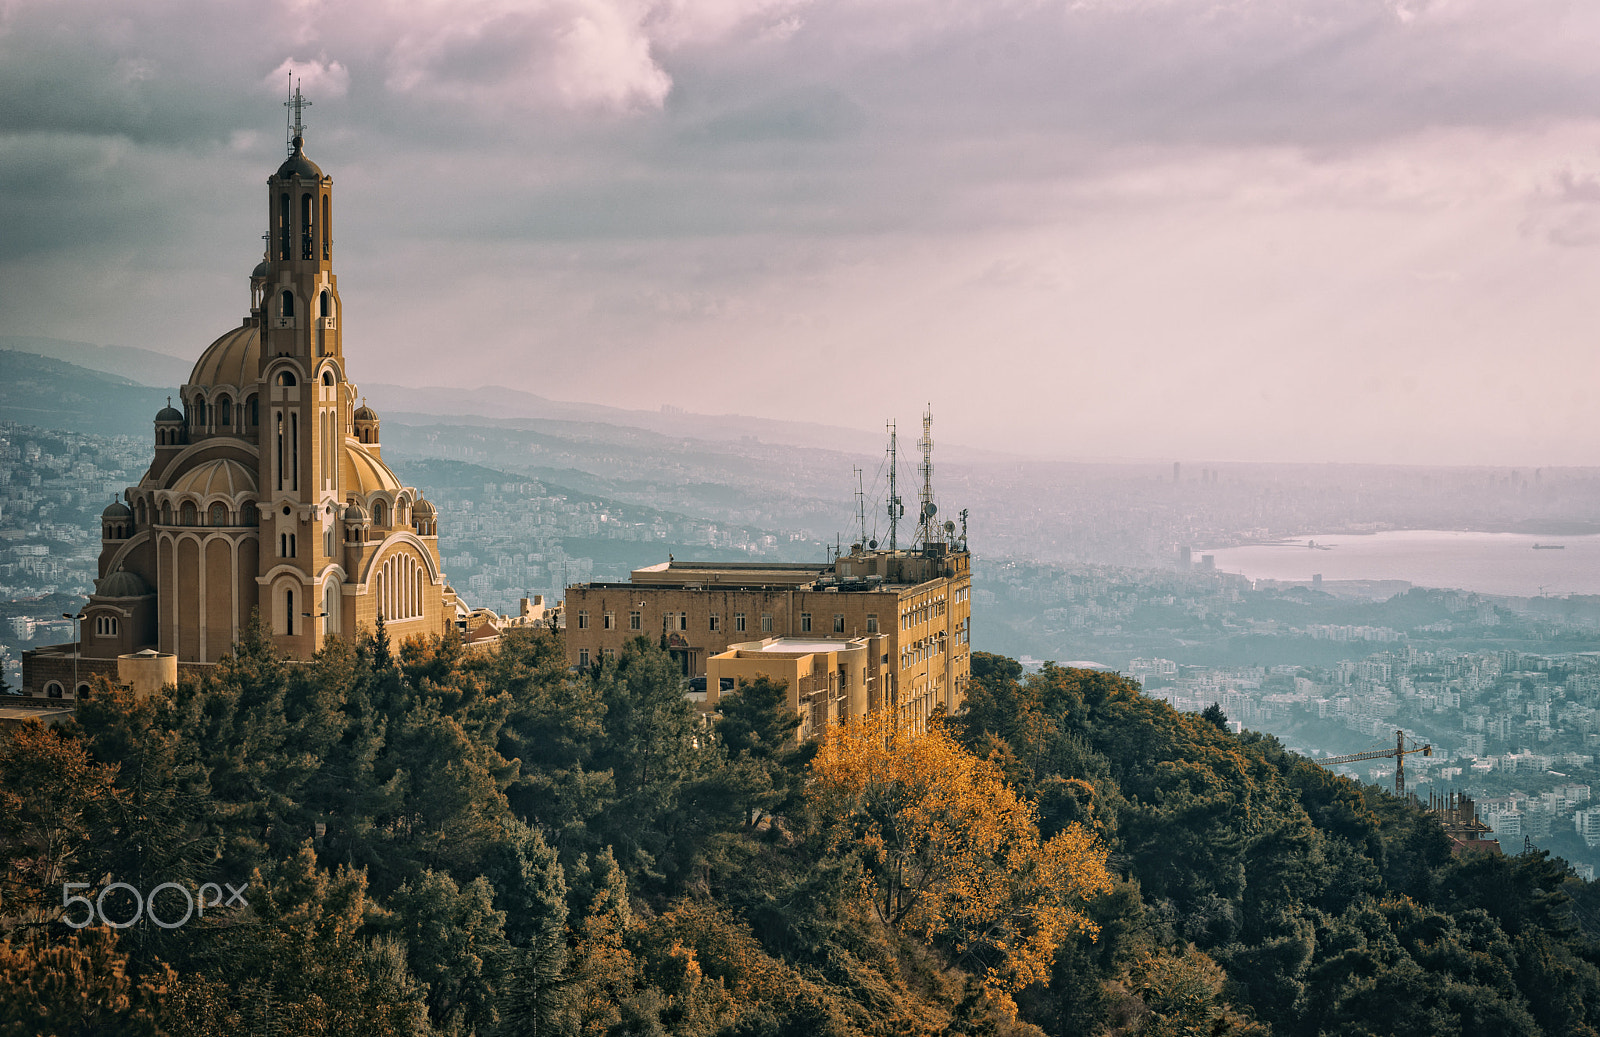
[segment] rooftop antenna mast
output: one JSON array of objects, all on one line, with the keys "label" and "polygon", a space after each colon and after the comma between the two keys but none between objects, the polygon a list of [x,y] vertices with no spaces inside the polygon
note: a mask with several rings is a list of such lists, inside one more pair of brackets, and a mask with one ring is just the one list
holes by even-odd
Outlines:
[{"label": "rooftop antenna mast", "polygon": [[290,77],[293,87],[289,98],[284,104],[287,110],[286,116],[289,138],[287,144],[287,150],[290,157],[294,154],[296,143],[303,140],[303,108],[311,106],[312,102],[304,98],[301,92],[299,81],[294,81],[292,71]]},{"label": "rooftop antenna mast", "polygon": [[932,480],[933,468],[931,457],[933,446],[931,435],[931,402],[923,417],[923,434],[918,444],[922,454],[922,461],[919,467],[922,483],[919,493],[919,520],[918,539],[923,547],[931,545],[938,535],[935,520],[937,508],[933,500]]},{"label": "rooftop antenna mast", "polygon": [[897,435],[895,422],[891,420],[885,424],[889,435],[888,458],[888,497],[887,508],[889,523],[888,550],[892,555],[897,549],[897,533],[898,521],[905,511],[896,490],[897,478]]},{"label": "rooftop antenna mast", "polygon": [[858,488],[855,495],[856,499],[857,518],[860,534],[858,542],[865,546],[867,539],[865,502],[863,480],[863,470],[858,466],[853,466],[854,473],[857,477],[858,483]]}]

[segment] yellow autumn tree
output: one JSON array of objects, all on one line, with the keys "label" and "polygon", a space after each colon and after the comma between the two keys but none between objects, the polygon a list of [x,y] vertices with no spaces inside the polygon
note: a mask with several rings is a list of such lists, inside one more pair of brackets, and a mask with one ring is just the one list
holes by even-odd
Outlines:
[{"label": "yellow autumn tree", "polygon": [[1055,950],[1070,933],[1099,931],[1081,910],[1088,899],[1111,889],[1104,846],[1077,823],[1047,841],[1040,839],[1035,806],[1008,787],[998,766],[967,753],[938,723],[917,736],[881,713],[862,720],[831,729],[813,762],[811,796],[834,852],[854,853],[862,864],[862,892],[882,922],[944,947],[982,972],[987,985],[1010,991],[1047,978]]}]

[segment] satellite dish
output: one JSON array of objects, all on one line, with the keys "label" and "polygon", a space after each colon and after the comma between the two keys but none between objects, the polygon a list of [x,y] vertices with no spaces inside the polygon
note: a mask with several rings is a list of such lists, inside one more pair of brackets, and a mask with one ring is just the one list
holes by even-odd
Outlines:
[{"label": "satellite dish", "polygon": [[944,524],[944,529],[947,534],[953,534],[957,525],[951,520],[947,520]]},{"label": "satellite dish", "polygon": [[869,549],[877,549],[878,545],[878,541],[875,539],[869,541]]},{"label": "satellite dish", "polygon": [[923,505],[922,516],[925,521],[933,518],[937,510],[936,504],[930,501]]}]

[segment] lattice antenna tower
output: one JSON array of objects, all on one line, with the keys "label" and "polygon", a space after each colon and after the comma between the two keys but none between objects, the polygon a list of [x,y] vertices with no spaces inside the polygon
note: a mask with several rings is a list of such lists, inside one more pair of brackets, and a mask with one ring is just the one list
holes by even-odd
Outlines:
[{"label": "lattice antenna tower", "polygon": [[863,478],[863,470],[858,466],[853,466],[854,473],[857,477],[858,487],[855,495],[856,499],[857,523],[859,530],[858,542],[864,546],[867,542],[866,511]]},{"label": "lattice antenna tower", "polygon": [[301,91],[299,81],[294,80],[291,71],[290,76],[292,87],[288,100],[283,103],[286,108],[287,151],[290,156],[294,154],[296,142],[303,139],[303,109],[312,105],[310,101],[305,99]]},{"label": "lattice antenna tower", "polygon": [[897,535],[899,518],[904,515],[904,507],[897,493],[897,434],[895,422],[891,420],[885,424],[889,436],[888,455],[888,480],[887,511],[889,523],[888,549],[891,554],[897,550]]},{"label": "lattice antenna tower", "polygon": [[923,482],[919,490],[919,514],[918,541],[923,548],[931,545],[938,537],[938,527],[936,521],[937,507],[934,501],[932,484],[933,464],[931,459],[933,444],[931,433],[931,402],[923,417],[923,433],[918,445],[923,457],[918,470]]}]

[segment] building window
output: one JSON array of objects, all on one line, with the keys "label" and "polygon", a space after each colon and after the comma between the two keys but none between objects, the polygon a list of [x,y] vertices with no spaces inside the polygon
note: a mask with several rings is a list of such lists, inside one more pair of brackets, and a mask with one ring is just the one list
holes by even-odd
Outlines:
[{"label": "building window", "polygon": [[609,647],[602,649],[603,658],[610,660],[614,660],[616,656],[616,649]]},{"label": "building window", "polygon": [[213,504],[210,509],[210,514],[209,525],[216,527],[225,526],[229,525],[228,518],[228,510],[225,504],[219,502]]},{"label": "building window", "polygon": [[708,629],[713,632],[720,631],[720,614],[714,613],[709,616]]},{"label": "building window", "polygon": [[761,632],[765,634],[770,634],[773,630],[773,615],[764,612],[761,616]]},{"label": "building window", "polygon": [[812,632],[812,615],[808,612],[802,612],[800,616],[800,621],[801,631],[807,633]]},{"label": "building window", "polygon": [[96,635],[104,637],[116,636],[119,631],[119,622],[117,617],[109,616],[98,616],[96,620]]},{"label": "building window", "polygon": [[586,629],[588,626],[588,621],[589,617],[587,611],[578,611],[577,624],[578,629]]},{"label": "building window", "polygon": [[845,617],[841,614],[835,614],[833,618],[833,633],[845,633]]},{"label": "building window", "polygon": [[63,697],[63,688],[61,684],[52,680],[46,686],[46,693],[49,698],[59,698]]},{"label": "building window", "polygon": [[603,629],[610,630],[615,628],[615,617],[614,613],[608,611],[603,614]]},{"label": "building window", "polygon": [[639,611],[631,611],[629,615],[630,630],[637,631],[642,630],[642,613]]},{"label": "building window", "polygon": [[878,618],[876,614],[869,614],[866,618],[866,629],[869,634],[873,634],[878,633]]},{"label": "building window", "polygon": [[734,613],[734,628],[736,632],[746,632],[746,615],[742,612]]},{"label": "building window", "polygon": [[688,617],[686,612],[679,612],[677,628],[680,631],[687,631],[688,627]]},{"label": "building window", "polygon": [[588,668],[590,664],[590,657],[588,649],[583,649],[579,651],[579,660],[578,664],[580,668]]}]

